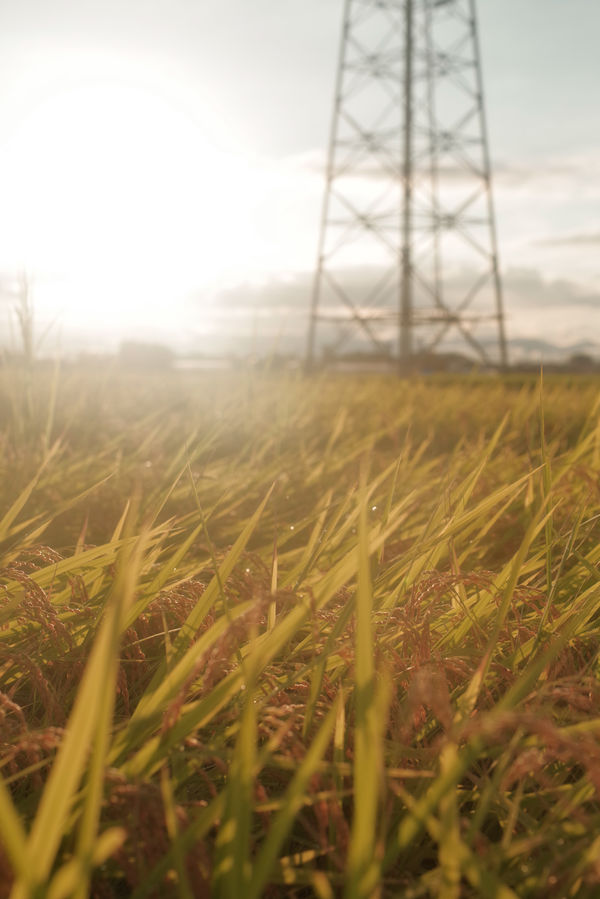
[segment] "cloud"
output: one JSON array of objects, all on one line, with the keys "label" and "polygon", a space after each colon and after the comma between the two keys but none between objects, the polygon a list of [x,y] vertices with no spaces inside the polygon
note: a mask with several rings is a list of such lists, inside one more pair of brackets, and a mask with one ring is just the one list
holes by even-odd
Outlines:
[{"label": "cloud", "polygon": [[536,239],[533,243],[538,246],[557,247],[594,247],[600,245],[600,231],[592,231],[588,232],[583,232],[551,236]]},{"label": "cloud", "polygon": [[510,303],[514,299],[515,311],[516,316],[517,303],[526,307],[540,308],[546,308],[550,307],[563,309],[566,314],[575,307],[594,307],[600,311],[600,291],[594,289],[590,286],[567,279],[545,279],[538,270],[531,268],[508,269],[504,277],[504,287]]},{"label": "cloud", "polygon": [[314,279],[312,273],[303,272],[287,276],[277,276],[263,279],[259,282],[242,282],[218,292],[216,299],[216,305],[223,311],[228,309],[230,313],[235,310],[242,311],[250,309],[274,309],[287,310],[295,315],[308,313],[311,292]]},{"label": "cloud", "polygon": [[[243,282],[219,292],[216,298],[216,304],[223,309],[236,309],[277,308],[286,309],[292,314],[301,315],[308,312],[314,281],[314,272],[298,272],[290,276],[269,278],[257,283]],[[506,270],[503,279],[505,293],[521,305],[534,308],[551,306],[563,308],[566,312],[574,306],[596,307],[600,309],[600,292],[587,285],[568,279],[547,279],[535,268],[514,268]],[[384,269],[366,266],[359,266],[339,272],[339,280],[350,287],[352,299],[359,301],[362,294],[366,294],[383,275]],[[473,270],[464,268],[446,278],[447,289],[460,293],[470,287],[479,274]]]},{"label": "cloud", "polygon": [[[551,184],[558,188],[564,188],[575,182],[586,185],[592,190],[600,190],[600,159],[596,152],[585,153],[581,152],[531,158],[523,160],[509,159],[493,160],[492,167],[495,187],[518,189],[531,187],[537,190],[539,186]],[[327,164],[327,155],[323,149],[314,148],[285,158],[298,170],[303,170],[324,178]],[[453,164],[445,154],[440,160],[438,173],[449,180],[474,180],[463,163]],[[357,171],[362,177],[385,180],[389,177],[387,172],[376,162],[369,164],[370,155],[365,152]],[[401,166],[401,156],[398,160],[399,171]]]},{"label": "cloud", "polygon": [[[508,270],[503,277],[506,324],[509,341],[515,341],[515,356],[522,355],[525,344],[530,352],[537,351],[535,342],[565,349],[600,335],[600,291],[587,284],[567,279],[546,279],[538,268],[514,268]],[[227,332],[231,337],[254,334],[264,343],[277,337],[281,350],[302,352],[306,335],[314,278],[313,272],[305,271],[290,276],[265,279],[260,283],[241,283],[218,294],[213,307],[213,327],[216,332]],[[382,275],[383,269],[363,266],[341,272],[340,277],[353,301],[359,305]],[[476,276],[473,270],[462,268],[446,279],[447,296],[464,295]],[[474,332],[486,343],[494,341],[495,327],[492,322],[479,324]],[[395,343],[395,324],[389,322],[380,324],[382,340]],[[359,329],[347,324],[359,343],[364,338]],[[324,325],[323,332],[331,334],[335,327]],[[448,334],[454,344],[457,340],[457,331]],[[481,302],[491,304],[493,296],[487,295]],[[388,311],[392,308],[394,297],[390,297]],[[326,304],[332,304],[330,294]]]},{"label": "cloud", "polygon": [[562,155],[534,158],[525,161],[507,160],[495,162],[493,169],[495,186],[500,190],[520,193],[530,193],[541,200],[549,196],[566,200],[580,202],[600,196],[600,160],[596,153],[566,153]]}]

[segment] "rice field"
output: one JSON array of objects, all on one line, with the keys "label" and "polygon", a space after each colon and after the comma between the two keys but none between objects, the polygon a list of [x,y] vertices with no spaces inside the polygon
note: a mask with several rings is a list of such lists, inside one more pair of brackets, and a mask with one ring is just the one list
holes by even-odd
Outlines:
[{"label": "rice field", "polygon": [[5,365],[0,374],[0,897],[35,899],[334,897],[443,897],[594,897],[600,895],[600,408],[598,382],[583,378],[431,378],[422,380],[267,372],[139,374],[100,367],[26,370]]}]

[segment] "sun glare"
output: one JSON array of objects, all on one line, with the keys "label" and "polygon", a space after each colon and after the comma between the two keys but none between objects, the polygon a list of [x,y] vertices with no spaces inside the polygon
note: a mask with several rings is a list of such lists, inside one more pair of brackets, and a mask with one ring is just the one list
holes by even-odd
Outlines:
[{"label": "sun glare", "polygon": [[25,119],[2,150],[1,171],[9,173],[3,186],[5,213],[0,223],[3,265],[22,264],[35,274],[43,314],[68,319],[69,324],[113,330],[128,324],[167,324],[176,304],[194,289],[209,292],[223,279],[248,274],[265,253],[253,223],[262,188],[260,168],[246,155],[227,149],[197,121],[147,91],[116,84],[96,83],[57,95]]}]

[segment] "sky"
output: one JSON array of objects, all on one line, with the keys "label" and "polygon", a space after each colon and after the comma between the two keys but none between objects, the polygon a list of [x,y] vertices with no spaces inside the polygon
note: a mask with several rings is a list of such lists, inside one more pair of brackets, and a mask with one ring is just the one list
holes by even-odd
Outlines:
[{"label": "sky", "polygon": [[[29,272],[40,344],[45,351],[112,348],[123,338],[166,341],[182,352],[299,348],[304,341],[324,182],[322,169],[331,113],[343,0],[71,0],[0,0],[0,343],[15,340],[10,281],[21,267]],[[570,347],[589,341],[600,344],[600,126],[598,112],[600,5],[589,0],[479,0],[479,22],[508,336],[516,347],[539,340]]]}]

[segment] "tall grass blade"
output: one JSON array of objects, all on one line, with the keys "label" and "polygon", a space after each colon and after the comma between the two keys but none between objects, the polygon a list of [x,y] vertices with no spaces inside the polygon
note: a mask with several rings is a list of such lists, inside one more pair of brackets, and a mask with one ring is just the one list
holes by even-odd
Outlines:
[{"label": "tall grass blade", "polygon": [[[93,754],[90,787],[85,805],[79,852],[87,855],[94,837],[100,802],[100,782],[103,776],[103,759],[111,723],[110,719],[115,690],[116,666],[122,616],[131,596],[139,561],[123,560],[130,565],[127,582],[118,584],[94,642],[89,660],[85,670],[57,757],[53,765],[38,808],[27,843],[27,850],[31,880],[40,886],[47,881],[91,750],[100,747]],[[15,885],[12,899],[24,899],[28,894],[27,885],[22,880]],[[139,541],[136,555],[139,560],[143,551],[143,541]]]},{"label": "tall grass blade", "polygon": [[0,777],[0,840],[2,847],[8,858],[16,875],[23,883],[29,884],[31,875],[26,844],[26,833],[21,819],[3,779]]},{"label": "tall grass blade", "polygon": [[376,694],[373,630],[373,610],[366,497],[366,475],[363,468],[361,483],[358,546],[358,583],[356,595],[355,662],[355,710],[353,783],[354,787],[354,808],[346,878],[345,896],[349,899],[367,899],[375,894],[380,881],[380,861],[377,856],[378,818],[382,785],[383,765],[382,739],[385,710]]},{"label": "tall grass blade", "polygon": [[258,899],[262,896],[279,853],[287,838],[296,816],[302,807],[310,781],[330,742],[335,725],[343,704],[341,694],[331,708],[310,745],[306,754],[282,798],[281,807],[275,816],[269,829],[267,837],[261,847],[253,864],[252,877],[246,893],[247,899]]},{"label": "tall grass blade", "polygon": [[4,540],[10,534],[12,525],[27,503],[45,470],[48,466],[54,457],[58,455],[61,445],[60,441],[56,441],[45,456],[35,475],[20,493],[9,508],[0,519],[0,541]]},{"label": "tall grass blade", "polygon": [[235,752],[228,776],[225,813],[216,837],[215,867],[213,877],[213,891],[216,899],[236,899],[241,896],[247,896],[251,872],[250,857],[250,840],[256,755],[257,729],[257,714],[253,690],[253,677],[246,687],[241,723]]}]

